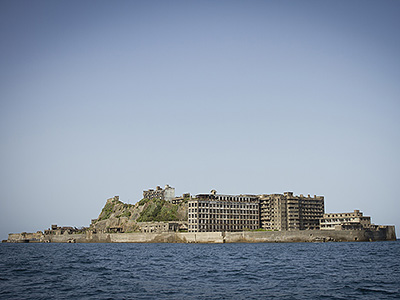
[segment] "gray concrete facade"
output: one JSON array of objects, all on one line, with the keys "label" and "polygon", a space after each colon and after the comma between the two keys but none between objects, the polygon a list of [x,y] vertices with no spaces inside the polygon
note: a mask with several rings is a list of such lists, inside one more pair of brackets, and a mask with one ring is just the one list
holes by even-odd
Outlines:
[{"label": "gray concrete facade", "polygon": [[324,197],[314,195],[312,198],[310,195],[306,196],[301,195],[297,196],[290,192],[286,192],[283,194],[265,194],[259,196],[260,202],[260,210],[261,228],[268,230],[308,230],[319,229],[319,220],[323,217],[324,211]]},{"label": "gray concrete facade", "polygon": [[168,184],[166,184],[163,190],[160,186],[157,186],[155,190],[151,189],[143,191],[143,198],[150,199],[158,199],[165,200],[171,202],[175,197],[175,188],[171,187]]},{"label": "gray concrete facade", "polygon": [[218,195],[214,189],[210,194],[198,194],[188,202],[188,232],[210,232],[233,231],[254,230],[259,228],[259,201],[257,196],[251,195]]},{"label": "gray concrete facade", "polygon": [[364,216],[363,213],[358,210],[354,210],[354,212],[348,213],[328,213],[323,215],[323,218],[320,219],[320,230],[336,230],[357,229],[370,228],[377,225],[371,224],[371,220],[370,216]]}]

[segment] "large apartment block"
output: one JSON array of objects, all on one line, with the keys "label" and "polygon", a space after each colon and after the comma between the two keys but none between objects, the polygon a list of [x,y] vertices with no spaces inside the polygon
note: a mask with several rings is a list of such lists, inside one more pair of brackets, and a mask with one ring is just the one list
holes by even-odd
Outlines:
[{"label": "large apartment block", "polygon": [[283,194],[260,195],[260,208],[261,228],[268,230],[296,230],[319,229],[319,219],[323,217],[324,211],[324,197],[315,195],[312,198],[309,194],[306,198],[304,195],[296,196],[291,192],[286,192]]},{"label": "large apartment block", "polygon": [[198,194],[188,202],[188,232],[210,232],[235,231],[254,230],[260,228],[259,219],[259,201],[258,196],[252,195],[217,195],[215,189],[209,194]]}]

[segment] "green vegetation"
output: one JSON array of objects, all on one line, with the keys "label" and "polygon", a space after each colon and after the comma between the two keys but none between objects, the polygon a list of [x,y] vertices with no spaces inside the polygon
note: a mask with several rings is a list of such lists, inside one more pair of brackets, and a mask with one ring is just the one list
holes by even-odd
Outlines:
[{"label": "green vegetation", "polygon": [[187,219],[187,208],[186,210],[187,203],[184,202],[178,205],[173,204],[167,201],[159,199],[149,199],[145,198],[139,201],[136,205],[124,203],[115,198],[113,199],[109,199],[103,208],[96,222],[107,220],[112,216],[116,218],[127,218],[135,221],[142,222],[165,221],[176,221],[184,219]]},{"label": "green vegetation", "polygon": [[106,220],[106,219],[110,218],[111,215],[114,207],[114,203],[110,202],[108,202],[103,208],[102,210],[99,218],[98,221]]},{"label": "green vegetation", "polygon": [[144,198],[138,202],[138,205],[141,206],[149,202],[150,200],[151,199]]},{"label": "green vegetation", "polygon": [[131,204],[128,204],[124,203],[123,206],[124,209],[129,209],[135,206]]},{"label": "green vegetation", "polygon": [[124,217],[128,217],[128,219],[131,215],[131,212],[130,211],[126,209],[123,213],[117,216],[117,218]]},{"label": "green vegetation", "polygon": [[[174,205],[164,200],[158,199],[153,199],[153,201],[149,201],[148,199],[143,199],[139,203],[139,205],[143,205],[147,203],[147,206],[143,210],[137,220],[139,222],[165,221],[177,221],[178,219],[177,215],[178,207],[177,205]],[[143,200],[147,200],[145,203],[141,204]]]}]

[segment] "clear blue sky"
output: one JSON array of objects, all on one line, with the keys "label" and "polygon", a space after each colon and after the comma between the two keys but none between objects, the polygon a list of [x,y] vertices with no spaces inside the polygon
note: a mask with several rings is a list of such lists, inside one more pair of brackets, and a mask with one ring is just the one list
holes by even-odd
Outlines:
[{"label": "clear blue sky", "polygon": [[400,102],[400,1],[11,1],[1,0],[0,5],[0,177],[0,239],[6,239],[9,232],[44,230],[52,224],[86,226],[97,217],[107,198],[118,194],[123,202],[134,203],[141,199],[142,190],[169,183],[176,188],[176,194],[208,192],[212,189],[228,194],[251,193],[280,193],[291,190],[296,194],[324,195],[326,212],[342,212],[360,209],[377,224],[395,224],[399,236],[400,220],[399,182]]}]

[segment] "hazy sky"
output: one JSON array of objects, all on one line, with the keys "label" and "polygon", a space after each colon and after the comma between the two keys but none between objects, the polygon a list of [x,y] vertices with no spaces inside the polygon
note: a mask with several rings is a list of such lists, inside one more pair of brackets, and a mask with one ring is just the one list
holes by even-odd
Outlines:
[{"label": "hazy sky", "polygon": [[0,5],[0,157],[1,166],[0,239],[6,239],[9,232],[46,230],[52,224],[67,226],[88,226],[91,219],[97,217],[107,198],[118,195],[123,202],[135,203],[142,198],[142,190],[169,183],[178,192],[205,193],[213,189],[226,194],[250,193],[255,194],[292,191],[296,194],[325,195],[325,212],[345,212],[360,209],[377,224],[395,224],[399,237],[400,219],[399,183],[400,109],[400,1],[106,1],[2,1]]}]

